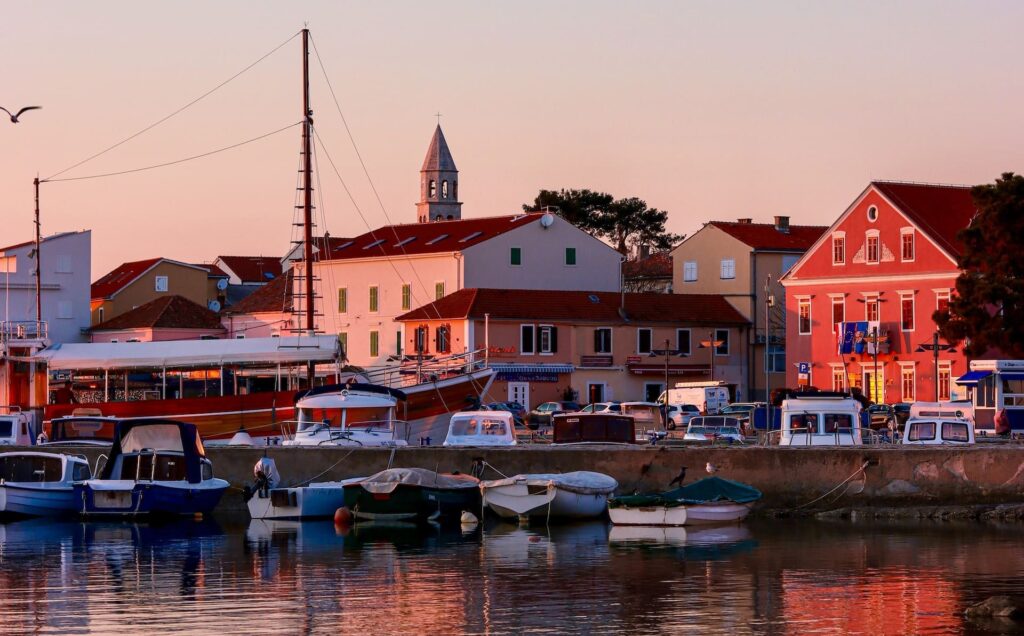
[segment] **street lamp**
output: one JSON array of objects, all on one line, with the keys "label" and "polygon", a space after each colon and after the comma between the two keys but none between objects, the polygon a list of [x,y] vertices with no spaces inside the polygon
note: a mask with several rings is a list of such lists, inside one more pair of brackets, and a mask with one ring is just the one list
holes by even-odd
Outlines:
[{"label": "street lamp", "polygon": [[724,340],[715,340],[715,331],[709,331],[709,339],[700,341],[700,348],[708,348],[712,349],[710,353],[710,381],[715,382],[714,375],[714,360],[717,348],[724,344]]},{"label": "street lamp", "polygon": [[939,379],[938,375],[939,359],[939,351],[946,351],[950,353],[956,353],[954,346],[947,343],[940,343],[939,340],[940,335],[938,331],[934,331],[932,342],[918,345],[915,351],[920,352],[932,351],[934,354],[934,388],[935,402],[939,402]]},{"label": "street lamp", "polygon": [[670,339],[665,338],[665,349],[652,349],[648,356],[653,358],[660,356],[664,356],[664,371],[665,385],[664,383],[663,418],[667,425],[668,417],[669,395],[669,364],[672,356],[687,357],[690,355],[677,349],[670,349]]}]

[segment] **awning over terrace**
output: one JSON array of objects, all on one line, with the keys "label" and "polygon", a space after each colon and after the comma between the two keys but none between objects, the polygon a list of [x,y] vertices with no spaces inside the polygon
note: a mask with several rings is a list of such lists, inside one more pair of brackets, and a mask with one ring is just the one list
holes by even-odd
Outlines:
[{"label": "awning over terrace", "polygon": [[956,379],[957,384],[965,386],[975,386],[982,379],[992,375],[993,371],[971,371]]}]

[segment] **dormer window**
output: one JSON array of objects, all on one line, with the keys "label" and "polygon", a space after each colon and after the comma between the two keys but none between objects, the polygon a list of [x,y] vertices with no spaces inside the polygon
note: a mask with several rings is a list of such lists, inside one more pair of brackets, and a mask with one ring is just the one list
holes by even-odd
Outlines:
[{"label": "dormer window", "polygon": [[442,191],[441,189],[443,199],[448,199],[448,180],[442,180]]},{"label": "dormer window", "polygon": [[441,235],[427,242],[426,245],[433,245],[442,240],[446,239],[450,235],[446,234],[441,234]]},{"label": "dormer window", "polygon": [[428,198],[432,198],[436,197],[436,180],[431,179],[429,182]]}]

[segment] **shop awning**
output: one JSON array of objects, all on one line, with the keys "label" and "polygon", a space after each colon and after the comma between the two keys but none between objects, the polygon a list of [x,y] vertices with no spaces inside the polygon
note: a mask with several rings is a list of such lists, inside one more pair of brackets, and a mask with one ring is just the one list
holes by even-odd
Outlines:
[{"label": "shop awning", "polygon": [[969,386],[977,385],[978,381],[992,375],[993,371],[971,371],[956,379],[956,383],[960,385]]},{"label": "shop awning", "polygon": [[1004,372],[999,374],[1000,379],[1005,380],[1024,380],[1024,373],[1008,373]]},{"label": "shop awning", "polygon": [[50,370],[100,370],[105,369],[215,367],[222,365],[263,364],[270,366],[308,362],[330,362],[337,359],[339,352],[337,336],[328,336],[168,341],[128,343],[67,343],[54,345],[38,353],[33,359],[45,362]]},{"label": "shop awning", "polygon": [[573,365],[548,364],[537,364],[499,363],[493,363],[489,365],[499,373],[507,372],[522,373],[549,373],[560,374],[571,373],[575,370]]}]

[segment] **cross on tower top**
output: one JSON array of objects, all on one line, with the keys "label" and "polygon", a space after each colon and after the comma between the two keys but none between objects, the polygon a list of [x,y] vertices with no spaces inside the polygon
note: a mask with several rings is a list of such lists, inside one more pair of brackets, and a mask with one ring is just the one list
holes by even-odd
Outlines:
[{"label": "cross on tower top", "polygon": [[440,119],[442,116],[443,115],[439,112],[438,112],[434,114],[437,118],[437,122],[439,126],[440,123]]}]

